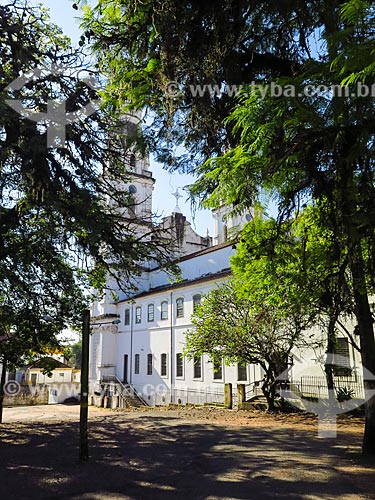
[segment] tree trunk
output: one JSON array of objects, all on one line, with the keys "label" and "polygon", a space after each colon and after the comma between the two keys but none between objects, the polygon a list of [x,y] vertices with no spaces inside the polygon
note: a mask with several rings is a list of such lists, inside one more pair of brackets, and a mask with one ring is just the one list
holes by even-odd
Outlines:
[{"label": "tree trunk", "polygon": [[272,387],[271,387],[267,384],[263,384],[262,389],[263,393],[267,400],[268,406],[268,411],[273,411],[276,409],[275,406],[275,391],[272,391]]},{"label": "tree trunk", "polygon": [[363,454],[368,455],[375,455],[375,397],[370,395],[375,391],[375,380],[368,380],[368,372],[375,376],[375,344],[373,326],[373,318],[369,304],[366,283],[364,265],[360,243],[353,246],[352,253],[351,271],[353,280],[353,287],[356,310],[356,315],[360,340],[362,363],[364,370],[363,374],[366,398],[366,408],[365,429],[362,447]]},{"label": "tree trunk", "polygon": [[[375,389],[375,380],[368,380],[368,375],[375,376],[375,343],[373,325],[373,318],[369,304],[368,295],[365,264],[363,259],[362,248],[363,218],[358,218],[358,205],[357,200],[360,196],[354,177],[353,168],[350,162],[343,162],[341,176],[339,180],[339,199],[342,211],[342,223],[346,233],[350,269],[352,277],[352,286],[355,308],[355,314],[357,321],[360,340],[361,355],[366,402],[365,429],[362,446],[363,455],[375,455],[375,397],[369,397]],[[350,157],[351,148],[355,146],[352,141],[347,139],[346,149],[342,151],[342,158]]]},{"label": "tree trunk", "polygon": [[4,389],[6,377],[7,367],[7,360],[4,358],[2,362],[2,368],[0,384],[0,423],[2,423],[3,419],[3,405],[5,394]]},{"label": "tree trunk", "polygon": [[269,369],[266,373],[264,381],[262,385],[262,391],[267,400],[268,406],[268,411],[273,411],[276,409],[275,404],[276,389],[275,382],[276,377],[271,373],[270,374]]},{"label": "tree trunk", "polygon": [[335,348],[335,329],[337,317],[330,317],[328,326],[327,337],[327,356],[325,366],[325,372],[327,384],[329,399],[331,400],[334,395],[334,389],[333,366],[333,355]]}]

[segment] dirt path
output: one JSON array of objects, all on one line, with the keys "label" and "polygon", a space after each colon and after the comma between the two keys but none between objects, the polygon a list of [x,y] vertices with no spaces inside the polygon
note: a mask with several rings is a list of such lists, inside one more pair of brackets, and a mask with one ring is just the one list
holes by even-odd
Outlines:
[{"label": "dirt path", "polygon": [[[18,422],[53,421],[78,421],[79,417],[80,409],[79,405],[69,405],[58,404],[54,405],[47,405],[4,408],[3,423]],[[89,418],[94,417],[113,414],[112,410],[106,410],[102,408],[89,407]]]},{"label": "dirt path", "polygon": [[39,499],[107,500],[124,499],[223,500],[228,499],[267,500],[272,498],[298,500],[356,500],[375,499],[375,475],[372,466],[362,461],[359,455],[362,427],[361,419],[344,419],[340,421],[337,439],[322,440],[317,438],[316,418],[297,415],[270,416],[255,412],[234,412],[214,409],[152,410],[124,412],[90,408],[90,461],[83,464],[78,463],[78,421],[79,407],[59,406],[6,411],[5,418],[9,422],[0,427],[0,499]]}]

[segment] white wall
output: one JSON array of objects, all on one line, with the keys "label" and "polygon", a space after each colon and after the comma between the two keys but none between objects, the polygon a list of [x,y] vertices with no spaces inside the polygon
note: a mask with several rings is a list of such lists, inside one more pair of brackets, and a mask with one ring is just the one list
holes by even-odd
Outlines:
[{"label": "white wall", "polygon": [[46,383],[52,383],[72,382],[72,368],[58,368],[52,371],[50,377],[48,374],[44,374],[38,369],[32,369],[32,368],[28,370],[28,382],[31,382],[32,378],[30,377],[34,374],[38,375],[36,381],[37,384]]},{"label": "white wall", "polygon": [[[180,399],[182,403],[193,402],[219,401],[223,399],[224,389],[224,383],[237,384],[237,366],[223,366],[223,375],[221,380],[214,380],[213,366],[208,356],[204,356],[202,366],[202,376],[198,379],[194,378],[194,366],[193,361],[183,357],[184,368],[182,377],[176,377],[176,353],[183,353],[185,340],[185,331],[191,327],[190,317],[193,311],[193,295],[198,294],[203,295],[224,280],[209,281],[140,297],[132,302],[121,302],[118,306],[117,312],[121,318],[116,339],[116,346],[112,346],[112,352],[116,352],[116,375],[120,380],[124,380],[124,355],[128,354],[128,366],[127,379],[146,400],[150,405],[157,404],[170,403],[172,394],[175,403]],[[248,366],[247,371],[247,380],[240,383],[249,383],[255,380],[261,380],[260,367]],[[176,317],[176,301],[179,297],[184,299],[184,315],[181,319]],[[161,304],[164,300],[168,302],[168,319],[161,320]],[[161,375],[161,360],[162,354],[167,354],[167,375]],[[154,304],[154,321],[148,321],[148,304]],[[135,312],[137,307],[141,307],[141,324],[135,324]],[[152,374],[147,374],[147,365],[148,355],[152,355]],[[130,309],[130,325],[124,325],[125,309]],[[140,357],[139,373],[135,373],[135,357],[137,353]]]}]

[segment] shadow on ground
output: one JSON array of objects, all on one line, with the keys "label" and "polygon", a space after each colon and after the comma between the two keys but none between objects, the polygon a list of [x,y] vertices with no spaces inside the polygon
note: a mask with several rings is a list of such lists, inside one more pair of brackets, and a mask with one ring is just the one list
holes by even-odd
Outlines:
[{"label": "shadow on ground", "polygon": [[0,498],[20,500],[45,499],[72,499],[95,500],[118,499],[184,499],[195,500],[230,499],[267,500],[272,498],[299,500],[329,499],[354,500],[374,498],[375,486],[373,469],[358,459],[360,437],[348,435],[338,440],[318,440],[313,431],[297,431],[292,428],[238,427],[187,422],[167,416],[140,415],[130,420],[121,415],[97,418],[89,425],[91,461],[81,464],[78,460],[78,423],[53,423],[7,424],[1,428]]}]

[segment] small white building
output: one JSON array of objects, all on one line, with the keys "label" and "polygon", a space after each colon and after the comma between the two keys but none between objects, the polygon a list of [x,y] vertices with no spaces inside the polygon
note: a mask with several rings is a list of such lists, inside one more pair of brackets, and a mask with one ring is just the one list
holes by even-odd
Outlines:
[{"label": "small white building", "polygon": [[80,371],[58,360],[54,357],[48,358],[48,365],[51,369],[49,373],[45,372],[46,358],[35,362],[21,369],[16,371],[16,381],[23,386],[28,386],[31,396],[39,390],[40,391],[42,387],[46,387],[48,391],[48,404],[53,404],[62,403],[70,398],[79,400],[80,396]]}]

